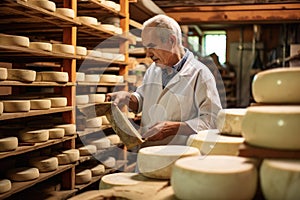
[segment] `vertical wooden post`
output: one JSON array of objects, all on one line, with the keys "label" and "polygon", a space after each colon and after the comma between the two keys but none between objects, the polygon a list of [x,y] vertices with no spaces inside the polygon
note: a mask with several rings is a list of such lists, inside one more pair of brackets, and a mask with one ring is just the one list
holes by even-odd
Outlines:
[{"label": "vertical wooden post", "polygon": [[[120,6],[121,8],[120,13],[126,16],[125,17],[120,20],[120,25],[123,31],[123,34],[125,37],[128,36],[129,30],[129,1],[127,0],[120,0]],[[129,56],[128,49],[129,43],[127,39],[126,41],[120,43],[120,52],[125,54],[125,61],[127,64],[129,60]],[[128,73],[128,67],[127,65],[123,66],[125,65],[121,66],[120,67],[119,75],[125,75],[125,77]]]}]

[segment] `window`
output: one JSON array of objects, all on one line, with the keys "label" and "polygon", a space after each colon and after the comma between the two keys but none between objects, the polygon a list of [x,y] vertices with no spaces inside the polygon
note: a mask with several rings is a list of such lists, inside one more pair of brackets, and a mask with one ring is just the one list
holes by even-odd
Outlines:
[{"label": "window", "polygon": [[226,32],[224,31],[205,31],[202,39],[202,48],[203,56],[207,56],[213,53],[217,54],[218,58],[219,56],[219,61],[221,64],[225,63],[226,59]]}]

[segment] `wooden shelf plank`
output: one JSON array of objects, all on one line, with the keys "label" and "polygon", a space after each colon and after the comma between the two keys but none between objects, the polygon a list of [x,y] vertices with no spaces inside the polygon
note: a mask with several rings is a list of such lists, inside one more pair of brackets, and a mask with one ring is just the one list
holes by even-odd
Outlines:
[{"label": "wooden shelf plank", "polygon": [[53,108],[46,110],[31,110],[28,112],[9,113],[4,113],[1,115],[0,116],[0,121],[3,120],[13,119],[27,117],[41,115],[56,113],[62,112],[71,111],[73,110],[73,106],[66,106],[68,107],[57,108]]},{"label": "wooden shelf plank", "polygon": [[111,60],[111,59],[100,58],[88,56],[83,56],[79,59],[82,60],[84,60],[85,64],[84,62],[84,65],[97,64],[99,64],[99,62],[105,63],[112,64],[127,65],[128,64],[124,61]]},{"label": "wooden shelf plank", "polygon": [[12,189],[9,191],[0,195],[0,199],[3,199],[8,197],[11,196],[11,195],[26,189],[38,183],[48,179],[71,168],[75,165],[69,164],[71,165],[64,165],[58,166],[58,169],[52,172],[42,173],[41,172],[39,178],[34,180],[23,182],[12,182]]},{"label": "wooden shelf plank", "polygon": [[71,82],[65,83],[49,82],[38,82],[36,81],[31,83],[27,83],[19,81],[0,81],[0,86],[45,86],[49,87],[50,86],[62,86],[60,87],[69,86],[73,86],[76,84]]},{"label": "wooden shelf plank", "polygon": [[74,139],[78,136],[75,135],[73,136],[66,136],[60,139],[55,139],[49,140],[45,142],[32,144],[29,143],[28,146],[18,146],[16,150],[8,152],[0,152],[0,159],[7,158],[7,157],[19,155],[25,153],[39,149],[50,146],[56,144],[64,142],[69,140]]}]

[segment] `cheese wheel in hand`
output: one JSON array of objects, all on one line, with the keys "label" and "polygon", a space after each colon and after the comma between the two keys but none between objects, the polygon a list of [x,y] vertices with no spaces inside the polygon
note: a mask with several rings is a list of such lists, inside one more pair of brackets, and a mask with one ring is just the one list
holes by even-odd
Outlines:
[{"label": "cheese wheel in hand", "polygon": [[0,179],[0,194],[4,193],[10,190],[12,186],[11,183],[11,181],[7,179]]},{"label": "cheese wheel in hand", "polygon": [[173,165],[176,160],[183,157],[201,155],[198,149],[194,147],[183,146],[177,145],[163,145],[161,146],[152,146],[143,148],[139,150],[137,158],[137,165],[140,173],[147,177],[151,178],[164,179],[169,179],[171,175],[171,170]]},{"label": "cheese wheel in hand", "polygon": [[0,152],[10,151],[15,150],[18,146],[18,138],[16,137],[4,137],[6,138],[1,138],[0,141]]},{"label": "cheese wheel in hand", "polygon": [[171,185],[177,198],[184,200],[205,199],[253,199],[256,192],[257,182],[257,171],[255,166],[249,159],[233,156],[194,156],[179,159],[174,165],[173,167],[171,179]]},{"label": "cheese wheel in hand", "polygon": [[6,174],[7,178],[8,178],[13,181],[20,181],[20,182],[24,181],[28,181],[36,179],[39,177],[39,170],[37,168],[23,167],[18,167],[20,168],[15,168],[8,170]]},{"label": "cheese wheel in hand", "polygon": [[29,163],[30,165],[39,169],[39,172],[48,172],[56,170],[58,167],[58,159],[55,157],[41,156],[37,156],[39,157],[34,157],[29,159]]}]

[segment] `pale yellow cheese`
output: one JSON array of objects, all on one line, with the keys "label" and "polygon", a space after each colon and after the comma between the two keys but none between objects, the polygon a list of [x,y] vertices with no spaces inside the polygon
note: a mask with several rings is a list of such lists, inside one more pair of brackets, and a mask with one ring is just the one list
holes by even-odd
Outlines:
[{"label": "pale yellow cheese", "polygon": [[32,4],[47,10],[50,11],[55,12],[56,10],[56,4],[54,2],[46,0],[27,0],[28,3]]},{"label": "pale yellow cheese", "polygon": [[1,138],[0,141],[0,152],[12,151],[16,149],[18,146],[18,138],[16,137],[4,137],[6,138]]},{"label": "pale yellow cheese", "polygon": [[0,34],[0,44],[3,45],[10,46],[14,46],[29,47],[29,44],[30,42],[28,37],[14,35]]},{"label": "pale yellow cheese", "polygon": [[98,165],[92,168],[91,167],[92,176],[98,176],[104,173],[105,171],[105,166],[101,164],[98,164]]},{"label": "pale yellow cheese", "polygon": [[41,50],[47,51],[51,52],[52,50],[52,45],[51,43],[43,42],[30,42],[29,47],[29,48]]},{"label": "pale yellow cheese", "polygon": [[30,109],[33,110],[46,110],[51,108],[51,101],[48,99],[34,99],[30,100]]},{"label": "pale yellow cheese", "polygon": [[3,101],[3,108],[4,112],[10,112],[8,113],[15,112],[28,112],[30,109],[30,101],[28,100],[5,100],[7,101]]},{"label": "pale yellow cheese", "polygon": [[100,76],[100,82],[107,83],[113,83],[117,82],[117,80],[116,75],[108,74],[103,74],[101,75]]},{"label": "pale yellow cheese", "polygon": [[97,147],[94,145],[85,145],[85,146],[78,148],[79,152],[80,152],[80,156],[87,156],[93,154],[97,152]]},{"label": "pale yellow cheese", "polygon": [[194,147],[183,146],[177,145],[162,145],[160,146],[152,146],[143,148],[138,151],[137,161],[137,165],[140,173],[147,177],[151,178],[162,179],[169,179],[171,175],[172,166],[174,165],[174,162],[180,158],[184,157],[200,155],[200,153],[198,149]]},{"label": "pale yellow cheese", "polygon": [[98,150],[104,149],[110,147],[111,145],[110,140],[106,138],[100,138],[102,139],[95,140],[90,144],[92,144],[96,146]]},{"label": "pale yellow cheese", "polygon": [[73,9],[65,8],[56,8],[56,11],[55,12],[59,14],[63,15],[72,19],[75,17],[75,13]]},{"label": "pale yellow cheese", "polygon": [[102,28],[103,28],[108,31],[115,32],[115,28],[117,28],[113,25],[109,24],[101,24]]},{"label": "pale yellow cheese", "polygon": [[120,143],[121,141],[119,136],[115,134],[113,134],[106,137],[106,138],[110,140],[110,143],[115,145]]},{"label": "pale yellow cheese", "polygon": [[67,83],[69,81],[69,77],[67,72],[61,72],[47,71],[43,71],[41,72],[37,72],[37,76],[36,80],[39,81],[48,82],[52,82]]},{"label": "pale yellow cheese", "polygon": [[103,103],[105,100],[105,96],[106,98],[105,94],[89,94],[89,103]]},{"label": "pale yellow cheese", "polygon": [[76,72],[76,80],[77,82],[81,82],[85,81],[85,73],[81,72]]},{"label": "pale yellow cheese", "polygon": [[300,134],[299,136],[300,125],[299,121],[300,117],[300,106],[254,106],[247,108],[247,112],[242,122],[242,134],[246,142],[252,145],[268,148],[278,149],[295,150],[300,150]]},{"label": "pale yellow cheese", "polygon": [[56,155],[56,156],[58,159],[58,164],[60,165],[64,165],[69,164],[75,162],[79,160],[80,154],[78,149],[69,149],[64,151],[60,154]]},{"label": "pale yellow cheese", "polygon": [[298,159],[289,160],[281,159],[265,159],[262,163],[260,170],[260,183],[263,195],[264,195],[265,199],[283,199],[290,200],[299,199],[300,195],[300,160]]},{"label": "pale yellow cheese", "polygon": [[7,68],[1,68],[0,66],[0,80],[6,80],[7,78]]},{"label": "pale yellow cheese", "polygon": [[88,82],[97,82],[98,83],[100,79],[100,76],[97,74],[86,74],[85,77],[85,81]]},{"label": "pale yellow cheese", "polygon": [[0,102],[0,115],[3,113],[4,109],[4,107],[3,102]]},{"label": "pale yellow cheese", "polygon": [[52,51],[56,53],[62,53],[71,54],[75,54],[75,47],[73,45],[63,44],[53,44],[52,47]]},{"label": "pale yellow cheese", "polygon": [[20,168],[15,168],[8,170],[6,174],[7,178],[8,178],[12,181],[17,181],[21,182],[24,181],[28,181],[36,179],[39,177],[39,170],[37,168],[23,167],[18,167]]},{"label": "pale yellow cheese", "polygon": [[84,105],[89,103],[89,96],[87,95],[77,95],[76,98],[76,104],[79,105]]},{"label": "pale yellow cheese", "polygon": [[54,126],[58,128],[63,128],[65,131],[65,135],[72,135],[76,134],[76,124],[63,124],[59,125]]},{"label": "pale yellow cheese", "polygon": [[77,18],[80,22],[93,25],[97,25],[98,23],[98,22],[97,18],[88,16],[78,16]]},{"label": "pale yellow cheese", "polygon": [[84,170],[78,173],[76,173],[75,178],[75,184],[84,184],[90,182],[92,178],[92,174],[91,170],[87,169],[85,170]]},{"label": "pale yellow cheese", "polygon": [[12,184],[11,186],[11,181],[7,179],[0,179],[0,194],[7,192],[10,190],[11,190]]},{"label": "pale yellow cheese", "polygon": [[65,129],[61,128],[50,128],[52,129],[48,129],[49,133],[49,139],[56,139],[63,138],[65,134]]},{"label": "pale yellow cheese", "polygon": [[109,125],[110,123],[107,118],[106,116],[101,116],[102,118],[102,125]]},{"label": "pale yellow cheese", "polygon": [[87,54],[87,48],[85,47],[80,46],[76,46],[76,53],[77,55],[86,56]]},{"label": "pale yellow cheese", "polygon": [[20,141],[24,142],[33,143],[45,142],[46,141],[49,139],[49,131],[45,129],[37,130],[24,129],[19,132],[19,137]]},{"label": "pale yellow cheese", "polygon": [[132,186],[140,183],[142,182],[137,179],[134,178],[139,175],[137,174],[139,173],[125,173],[119,172],[121,173],[116,173],[104,175],[101,179],[99,186],[99,189],[108,189],[112,188],[116,186]]},{"label": "pale yellow cheese", "polygon": [[58,159],[55,157],[41,156],[37,156],[39,157],[34,157],[29,159],[29,162],[30,166],[38,168],[39,172],[48,172],[56,170],[58,167]]},{"label": "pale yellow cheese", "polygon": [[94,50],[87,50],[87,55],[91,57],[95,57],[100,58],[102,57],[102,52]]},{"label": "pale yellow cheese", "polygon": [[102,117],[94,117],[96,118],[91,118],[86,120],[86,127],[91,128],[98,128],[102,126]]},{"label": "pale yellow cheese", "polygon": [[51,103],[51,108],[63,107],[67,106],[67,98],[65,97],[52,97],[47,99],[50,99]]},{"label": "pale yellow cheese", "polygon": [[195,156],[191,157],[182,158],[176,161],[173,167],[171,179],[171,185],[174,191],[175,195],[178,199],[245,199],[252,200],[256,192],[258,175],[258,174],[255,166],[250,159],[233,156]]},{"label": "pale yellow cheese", "polygon": [[19,81],[26,82],[31,82],[35,81],[36,77],[36,72],[32,70],[20,69],[7,69],[7,80]]},{"label": "pale yellow cheese", "polygon": [[116,159],[115,158],[110,156],[111,157],[106,158],[105,160],[101,160],[102,164],[106,167],[108,168],[112,168],[115,167],[116,163]]}]

